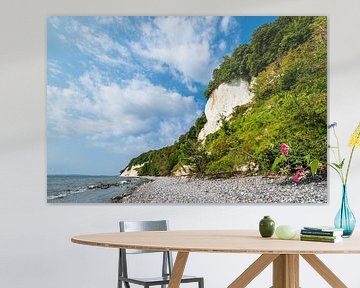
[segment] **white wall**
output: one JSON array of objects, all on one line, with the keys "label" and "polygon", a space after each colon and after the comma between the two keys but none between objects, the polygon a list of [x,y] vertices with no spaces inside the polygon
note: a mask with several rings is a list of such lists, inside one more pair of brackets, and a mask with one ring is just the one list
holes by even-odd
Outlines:
[{"label": "white wall", "polygon": [[[338,121],[340,137],[345,145],[360,116],[360,96],[358,90],[360,79],[360,43],[358,30],[360,26],[360,2],[356,0],[295,0],[278,0],[274,1],[246,0],[199,1],[189,0],[176,1],[162,0],[112,0],[92,1],[86,0],[72,1],[34,0],[30,1],[6,0],[1,2],[0,17],[0,204],[0,287],[20,288],[116,287],[116,250],[81,246],[70,244],[70,236],[77,234],[117,230],[117,220],[122,219],[152,219],[167,218],[172,222],[172,229],[216,229],[257,228],[258,220],[264,215],[272,215],[278,224],[287,223],[297,226],[314,223],[331,223],[339,205],[340,197],[340,183],[333,173],[330,178],[330,205],[237,205],[209,206],[132,205],[46,205],[46,100],[45,93],[46,43],[46,16],[51,14],[72,15],[114,14],[131,15],[197,15],[201,14],[224,15],[329,15],[329,121]],[[207,288],[226,287],[256,256],[250,255],[192,254],[186,272],[205,276]],[[321,256],[350,287],[360,287],[360,279],[357,274],[360,255]],[[360,219],[360,183],[356,176],[360,175],[360,150],[355,159],[349,186],[350,201],[355,214]],[[301,272],[301,287],[329,287],[302,261]],[[270,287],[270,272],[268,268],[250,287]]]}]

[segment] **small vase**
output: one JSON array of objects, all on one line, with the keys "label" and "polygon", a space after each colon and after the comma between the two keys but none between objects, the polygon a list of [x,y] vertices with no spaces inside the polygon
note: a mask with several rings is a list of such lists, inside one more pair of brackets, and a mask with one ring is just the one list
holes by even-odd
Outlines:
[{"label": "small vase", "polygon": [[262,237],[270,237],[274,234],[275,228],[275,223],[271,218],[270,216],[264,216],[264,217],[259,223],[259,231]]},{"label": "small vase", "polygon": [[353,232],[355,227],[356,221],[355,217],[350,208],[348,202],[347,192],[347,188],[346,185],[343,185],[342,192],[342,199],[341,206],[335,218],[334,223],[335,227],[338,228],[342,228],[343,230],[343,237],[346,238],[350,237]]}]

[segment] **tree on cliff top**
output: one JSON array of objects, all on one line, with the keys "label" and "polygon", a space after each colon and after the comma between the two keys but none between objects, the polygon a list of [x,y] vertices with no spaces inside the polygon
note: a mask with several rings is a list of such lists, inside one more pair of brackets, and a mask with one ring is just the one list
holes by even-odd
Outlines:
[{"label": "tree on cliff top", "polygon": [[231,56],[224,56],[223,61],[218,68],[214,69],[211,80],[208,85],[207,89],[204,93],[208,99],[213,90],[217,88],[221,83],[229,82],[235,79],[242,78],[249,81],[252,77],[257,76],[259,72],[263,71],[265,67],[292,49],[297,47],[308,40],[311,34],[311,25],[317,17],[302,16],[297,17],[280,17],[272,23],[263,25],[254,32],[250,43],[246,44],[242,44],[235,49]]}]

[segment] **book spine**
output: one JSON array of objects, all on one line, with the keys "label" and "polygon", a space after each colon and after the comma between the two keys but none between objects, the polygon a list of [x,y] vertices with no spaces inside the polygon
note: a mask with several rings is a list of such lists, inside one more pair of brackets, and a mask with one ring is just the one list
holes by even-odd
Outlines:
[{"label": "book spine", "polygon": [[310,230],[306,230],[302,229],[301,232],[301,234],[306,235],[311,235],[328,236],[334,236],[334,232],[330,231],[320,231]]},{"label": "book spine", "polygon": [[334,239],[342,237],[340,236],[331,236],[315,235],[310,235],[300,234],[301,237],[306,238],[316,238],[323,239],[321,238],[328,239]]},{"label": "book spine", "polygon": [[329,239],[323,238],[319,238],[301,237],[301,239],[300,237],[301,241],[309,241],[320,242],[335,243],[336,241],[336,239]]}]

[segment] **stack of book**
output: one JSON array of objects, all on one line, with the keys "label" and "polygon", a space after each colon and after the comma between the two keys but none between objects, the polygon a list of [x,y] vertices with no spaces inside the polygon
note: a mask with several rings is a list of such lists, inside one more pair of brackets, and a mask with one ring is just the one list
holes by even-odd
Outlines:
[{"label": "stack of book", "polygon": [[322,242],[335,243],[341,241],[342,241],[343,229],[339,228],[329,227],[304,227],[301,231],[300,235],[300,239],[303,241],[311,241]]}]

